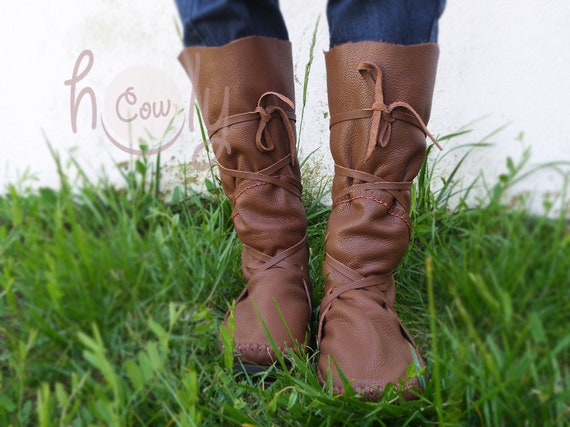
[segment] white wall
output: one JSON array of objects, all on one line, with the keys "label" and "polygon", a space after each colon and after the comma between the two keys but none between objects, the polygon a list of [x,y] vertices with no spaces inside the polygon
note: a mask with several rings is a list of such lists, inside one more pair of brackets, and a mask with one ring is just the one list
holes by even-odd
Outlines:
[{"label": "white wall", "polygon": [[[199,132],[188,130],[190,86],[176,58],[181,48],[177,16],[173,1],[129,0],[55,0],[46,4],[30,6],[27,1],[9,3],[0,16],[0,52],[3,64],[0,70],[0,122],[3,133],[0,157],[0,189],[19,180],[29,171],[35,178],[32,185],[57,185],[57,175],[45,138],[63,155],[73,155],[94,178],[104,170],[117,179],[114,163],[127,161],[132,156],[113,145],[104,133],[103,123],[109,116],[118,94],[116,87],[120,79],[139,88],[139,106],[143,98],[170,99],[186,110],[174,121],[175,127],[183,126],[183,132],[173,145],[161,154],[166,173],[165,189],[181,184],[185,175],[195,186],[203,177],[193,167],[192,157],[198,154],[203,161]],[[445,177],[460,154],[449,150],[456,145],[478,141],[499,127],[508,124],[506,129],[491,139],[496,145],[475,154],[460,178],[467,186],[482,169],[490,183],[503,171],[506,157],[520,158],[523,147],[532,147],[532,164],[554,161],[570,161],[570,110],[567,99],[570,94],[570,81],[566,76],[570,58],[570,26],[570,4],[564,0],[550,0],[548,9],[538,0],[450,0],[440,24],[441,54],[430,128],[434,134],[446,135],[468,125],[474,132],[445,144],[447,155],[438,165],[438,172]],[[301,135],[302,152],[306,154],[319,147],[316,156],[327,174],[333,170],[328,149],[323,51],[329,48],[324,1],[280,0],[293,43],[298,102],[311,39],[317,18],[321,15],[309,88],[305,124]],[[70,87],[63,82],[70,79],[79,54],[88,48],[93,54],[92,69],[77,85],[77,89],[90,88],[95,96],[98,114],[96,128],[91,130],[90,95],[83,96],[77,115],[77,133],[71,130]],[[555,198],[563,187],[560,174],[544,172],[523,182],[510,194],[526,193],[532,195],[535,209],[539,211],[544,197]],[[109,131],[120,142],[128,144],[128,136],[115,127]],[[133,123],[132,129],[141,130],[140,123]]]}]

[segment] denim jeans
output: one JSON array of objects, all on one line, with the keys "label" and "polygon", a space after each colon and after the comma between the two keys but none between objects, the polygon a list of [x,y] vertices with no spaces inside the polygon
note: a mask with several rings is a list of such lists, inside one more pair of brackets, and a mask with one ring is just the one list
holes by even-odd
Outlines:
[{"label": "denim jeans", "polygon": [[[410,45],[414,44],[437,41],[438,31],[438,20],[443,12],[446,0],[329,0],[327,4],[327,16],[330,32],[330,46],[348,42],[355,42],[367,40]],[[183,26],[184,46],[220,46],[240,38],[254,35],[272,37],[288,41],[288,32],[277,0],[175,0]]]}]

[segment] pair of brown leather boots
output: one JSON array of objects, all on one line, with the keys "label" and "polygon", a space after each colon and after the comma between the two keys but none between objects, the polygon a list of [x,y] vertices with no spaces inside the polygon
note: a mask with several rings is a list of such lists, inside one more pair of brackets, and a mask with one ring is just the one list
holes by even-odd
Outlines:
[{"label": "pair of brown leather boots", "polygon": [[[411,182],[419,171],[425,156],[426,135],[433,139],[426,128],[430,113],[438,53],[437,44],[405,46],[366,41],[335,46],[326,55],[330,126],[330,144],[336,167],[332,191],[333,204],[326,237],[326,257],[324,261],[325,293],[320,308],[317,343],[319,347],[318,376],[323,385],[330,374],[335,393],[344,393],[343,376],[351,382],[352,389],[372,400],[379,399],[385,386],[390,382],[403,389],[405,398],[413,398],[412,390],[421,391],[418,378],[405,379],[409,365],[424,366],[419,351],[394,310],[395,294],[394,270],[406,252],[411,232],[409,215]],[[222,185],[233,207],[233,222],[243,246],[242,268],[247,284],[234,305],[236,363],[244,366],[268,366],[277,360],[264,328],[264,324],[280,351],[308,344],[311,306],[306,217],[301,200],[302,187],[296,149],[293,66],[290,42],[255,36],[241,39],[220,47],[190,47],[181,52],[180,59],[192,82],[218,163]]]}]

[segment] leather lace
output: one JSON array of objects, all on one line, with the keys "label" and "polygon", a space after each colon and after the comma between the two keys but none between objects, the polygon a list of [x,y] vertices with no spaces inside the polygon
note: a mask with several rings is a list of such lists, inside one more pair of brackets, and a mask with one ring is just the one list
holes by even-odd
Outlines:
[{"label": "leather lace", "polygon": [[328,292],[323,298],[321,305],[321,312],[319,316],[319,322],[317,340],[320,343],[322,336],[322,331],[324,324],[324,320],[331,307],[334,300],[349,291],[370,288],[376,288],[381,291],[379,296],[382,300],[383,304],[386,308],[391,307],[383,296],[383,292],[387,292],[394,283],[392,273],[365,277],[334,258],[327,253],[325,263],[347,279],[347,282],[339,286],[332,288]]},{"label": "leather lace", "polygon": [[[219,170],[233,177],[267,182],[285,189],[296,196],[301,198],[302,186],[296,179],[283,180],[274,175],[281,169],[289,165],[295,165],[296,157],[296,148],[295,133],[291,123],[295,121],[294,104],[289,98],[282,94],[276,92],[268,91],[261,95],[254,111],[232,115],[224,119],[210,131],[210,138],[223,128],[250,121],[258,121],[258,125],[255,138],[256,149],[263,154],[275,150],[275,144],[268,127],[270,121],[275,118],[280,118],[285,129],[289,144],[290,153],[272,165],[262,170],[256,172],[242,171],[227,168],[218,163]],[[266,106],[267,100],[270,96],[274,96],[293,109],[287,112],[280,106],[273,104]]]},{"label": "leather lace", "polygon": [[[296,146],[295,133],[291,123],[296,120],[293,101],[284,95],[277,92],[269,91],[261,95],[254,111],[232,115],[222,120],[213,127],[210,131],[209,137],[212,138],[212,136],[222,129],[236,124],[251,121],[258,121],[258,126],[255,139],[256,148],[262,153],[273,151],[276,146],[269,131],[268,124],[274,118],[279,117],[284,125],[290,148],[290,161],[293,166],[296,160]],[[281,106],[275,104],[265,105],[269,96],[275,96],[292,109],[286,112]]]},{"label": "leather lace", "polygon": [[256,135],[256,146],[259,151],[272,151],[275,147],[272,137],[267,126],[271,120],[275,117],[275,112],[280,117],[285,128],[289,142],[291,157],[291,163],[293,166],[296,158],[296,145],[295,134],[288,116],[286,112],[280,107],[276,105],[271,105],[267,107],[262,106],[263,100],[267,97],[271,95],[275,96],[281,100],[294,110],[294,105],[292,101],[284,95],[274,92],[266,92],[259,99],[255,112],[259,114],[260,119]]},{"label": "leather lace", "polygon": [[441,150],[442,148],[434,136],[428,131],[427,127],[420,116],[410,104],[402,101],[395,101],[386,106],[384,99],[382,77],[383,77],[381,68],[377,64],[370,62],[364,61],[359,64],[358,69],[364,79],[370,79],[374,85],[374,101],[371,108],[340,113],[331,118],[330,127],[342,121],[373,117],[366,155],[366,160],[370,157],[376,146],[386,147],[390,140],[393,122],[397,119],[407,122],[417,127]]},{"label": "leather lace", "polygon": [[363,181],[363,183],[349,186],[335,195],[332,203],[336,204],[342,201],[343,197],[362,192],[366,190],[383,190],[390,194],[395,199],[404,207],[407,206],[407,202],[402,195],[400,191],[410,191],[412,187],[412,182],[408,181],[400,182],[393,182],[385,181],[374,175],[340,166],[335,163],[335,175],[343,176]]},{"label": "leather lace", "polygon": [[[294,245],[272,257],[259,251],[256,249],[244,244],[245,251],[244,256],[246,257],[255,259],[260,264],[256,267],[252,267],[250,263],[248,269],[253,270],[251,274],[258,273],[273,268],[296,269],[300,267],[287,260],[293,255],[304,248],[307,244],[308,236],[306,233],[304,238]],[[312,313],[312,304],[309,287],[307,282],[303,279],[303,284],[309,307],[309,313]],[[249,283],[237,299],[236,301],[240,301],[250,289],[249,290]]]}]

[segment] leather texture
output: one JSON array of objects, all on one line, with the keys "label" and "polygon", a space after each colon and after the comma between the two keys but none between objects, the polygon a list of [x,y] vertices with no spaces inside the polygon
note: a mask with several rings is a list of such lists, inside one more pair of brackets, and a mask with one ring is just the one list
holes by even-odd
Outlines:
[{"label": "leather texture", "polygon": [[232,219],[239,238],[243,242],[242,269],[247,284],[235,303],[235,349],[236,361],[246,364],[271,365],[276,358],[260,319],[264,322],[280,351],[308,344],[308,326],[311,315],[306,216],[301,200],[300,170],[296,154],[293,66],[290,42],[270,38],[254,36],[241,39],[220,47],[193,47],[184,49],[179,58],[191,80],[218,164],[222,186],[233,207]]},{"label": "leather texture", "polygon": [[417,378],[401,384],[409,364],[424,365],[416,345],[400,321],[394,308],[396,293],[393,271],[400,262],[407,248],[411,234],[411,223],[409,217],[411,182],[418,173],[425,157],[426,135],[433,139],[425,127],[429,120],[439,47],[435,44],[403,46],[378,42],[365,41],[334,46],[326,55],[327,79],[331,120],[330,146],[335,163],[335,173],[332,192],[333,206],[326,236],[326,258],[324,262],[325,292],[320,309],[318,340],[320,351],[317,374],[324,385],[330,373],[335,393],[345,393],[339,368],[356,392],[372,400],[380,399],[385,386],[390,383],[403,388],[406,399],[415,397],[409,390],[421,390]]}]

